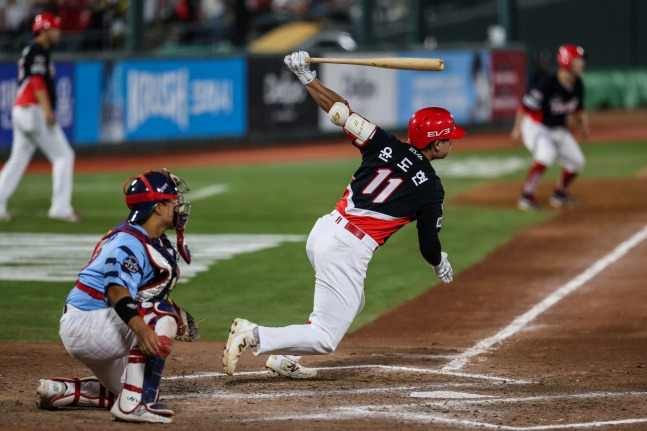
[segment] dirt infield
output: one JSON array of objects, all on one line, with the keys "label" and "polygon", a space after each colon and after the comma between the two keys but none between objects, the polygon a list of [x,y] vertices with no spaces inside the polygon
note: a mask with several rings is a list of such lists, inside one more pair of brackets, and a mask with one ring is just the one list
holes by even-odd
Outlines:
[{"label": "dirt infield", "polygon": [[[645,285],[647,250],[647,177],[628,180],[579,181],[576,191],[585,204],[574,210],[556,211],[549,221],[529,228],[491,253],[485,260],[461,272],[450,286],[438,286],[346,337],[334,355],[304,358],[303,364],[320,368],[318,379],[310,381],[287,381],[263,370],[264,359],[246,353],[241,359],[236,377],[221,375],[221,353],[225,341],[180,343],[166,365],[161,401],[173,407],[177,415],[172,426],[133,425],[113,422],[107,411],[74,409],[53,412],[37,410],[35,390],[39,378],[55,376],[85,376],[85,371],[56,343],[4,344],[0,365],[0,429],[94,430],[138,428],[196,430],[226,429],[283,430],[449,430],[496,429],[515,430],[594,429],[647,430],[647,291]],[[456,197],[452,203],[488,206],[511,206],[518,193],[518,184],[490,183]],[[548,197],[550,183],[541,183],[539,197]],[[641,130],[633,123],[622,130]],[[499,135],[491,145],[496,145],[506,137]],[[644,127],[637,137],[647,137]],[[367,302],[372,297],[367,285]]]}]

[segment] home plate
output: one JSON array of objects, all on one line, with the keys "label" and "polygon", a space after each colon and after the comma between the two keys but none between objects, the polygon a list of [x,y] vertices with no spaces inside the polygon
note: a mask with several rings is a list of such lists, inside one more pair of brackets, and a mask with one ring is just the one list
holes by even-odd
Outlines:
[{"label": "home plate", "polygon": [[446,399],[466,399],[487,398],[491,398],[495,396],[488,395],[476,394],[460,392],[450,391],[429,391],[427,392],[414,392],[410,393],[410,397],[421,398]]}]

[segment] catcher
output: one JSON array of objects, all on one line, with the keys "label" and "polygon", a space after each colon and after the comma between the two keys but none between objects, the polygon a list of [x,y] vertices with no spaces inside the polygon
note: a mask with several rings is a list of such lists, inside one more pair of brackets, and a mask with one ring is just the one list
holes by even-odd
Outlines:
[{"label": "catcher", "polygon": [[[127,180],[123,187],[126,203],[131,211],[127,219],[113,229],[100,240],[94,249],[90,261],[81,271],[74,287],[68,295],[61,320],[59,334],[68,353],[88,367],[93,375],[86,378],[61,378],[41,379],[38,386],[39,408],[54,409],[60,407],[99,407],[108,409],[117,420],[132,422],[171,423],[174,412],[163,404],[158,403],[158,392],[165,361],[172,350],[174,339],[189,341],[196,340],[199,334],[192,316],[168,299],[179,277],[179,257],[190,263],[190,252],[184,241],[184,231],[192,205],[183,198],[189,188],[183,180],[165,169],[161,171],[150,171]],[[176,230],[177,248],[164,233],[172,227]]]}]

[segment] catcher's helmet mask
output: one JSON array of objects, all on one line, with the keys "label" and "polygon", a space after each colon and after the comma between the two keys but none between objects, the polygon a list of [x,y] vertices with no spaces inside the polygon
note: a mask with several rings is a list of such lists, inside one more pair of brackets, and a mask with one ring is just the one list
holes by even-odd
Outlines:
[{"label": "catcher's helmet mask", "polygon": [[421,150],[425,148],[432,142],[438,140],[448,140],[461,138],[466,135],[465,130],[461,127],[455,125],[453,117],[450,112],[442,108],[436,107],[428,107],[415,112],[409,120],[408,131],[409,144]]},{"label": "catcher's helmet mask", "polygon": [[184,195],[191,190],[185,181],[173,174],[167,168],[160,171],[149,171],[141,175],[127,179],[123,186],[127,206],[131,211],[127,219],[133,223],[141,223],[151,214],[156,206],[163,202],[172,202],[176,204],[175,209],[176,216],[174,220],[174,228],[183,230],[187,222],[191,207],[191,203],[185,200]]}]

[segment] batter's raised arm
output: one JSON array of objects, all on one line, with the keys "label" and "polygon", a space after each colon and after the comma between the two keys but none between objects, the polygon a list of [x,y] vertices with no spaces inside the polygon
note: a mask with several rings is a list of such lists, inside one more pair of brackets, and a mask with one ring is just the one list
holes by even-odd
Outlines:
[{"label": "batter's raised arm", "polygon": [[316,77],[316,71],[311,71],[309,63],[304,60],[310,56],[306,51],[299,51],[286,56],[284,62],[290,71],[296,75],[321,109],[328,113],[336,102],[345,102],[344,98],[321,83]]}]

